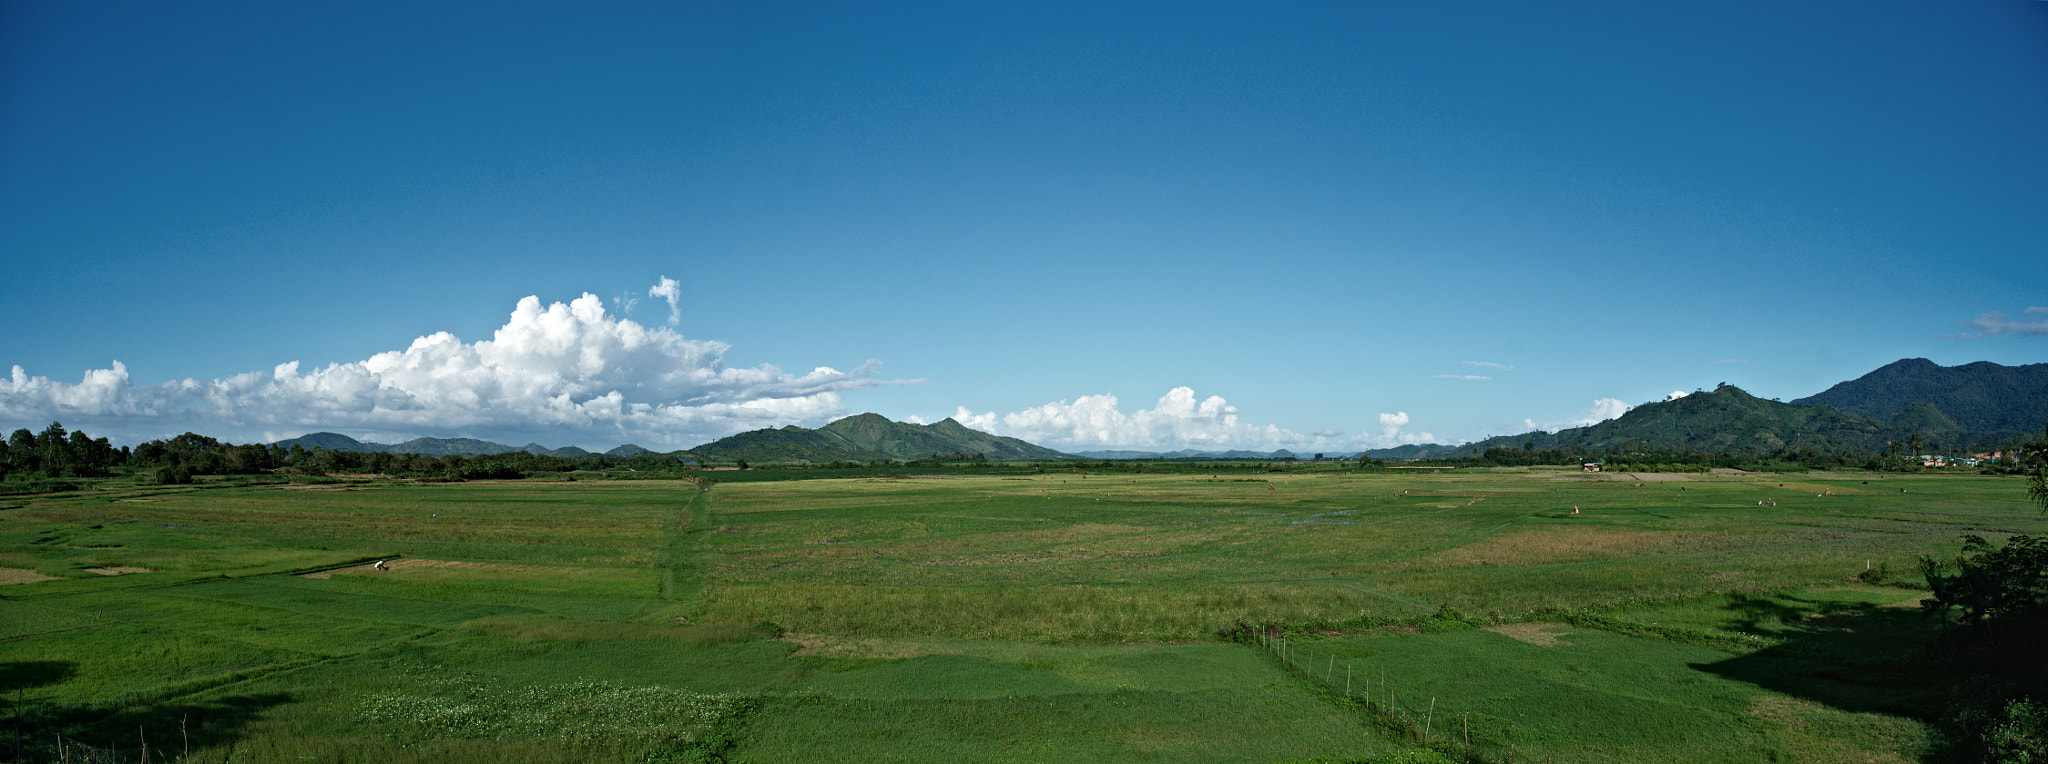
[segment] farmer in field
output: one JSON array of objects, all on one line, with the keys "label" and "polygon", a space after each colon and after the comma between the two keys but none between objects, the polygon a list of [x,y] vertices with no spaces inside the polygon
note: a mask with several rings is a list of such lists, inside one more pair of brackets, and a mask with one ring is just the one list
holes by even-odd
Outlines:
[{"label": "farmer in field", "polygon": [[388,571],[389,569],[384,560],[378,560],[373,567],[379,571]]}]

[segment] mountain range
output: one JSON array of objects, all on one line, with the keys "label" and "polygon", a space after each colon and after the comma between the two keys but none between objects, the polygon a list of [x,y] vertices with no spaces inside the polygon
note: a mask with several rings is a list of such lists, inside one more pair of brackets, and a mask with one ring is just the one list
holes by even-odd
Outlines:
[{"label": "mountain range", "polygon": [[[1901,360],[1812,396],[1786,403],[1758,398],[1732,385],[1638,406],[1620,417],[1585,427],[1493,437],[1463,445],[1419,444],[1365,451],[1365,455],[1388,461],[1471,457],[1493,447],[1563,448],[1597,453],[1628,448],[1769,453],[1784,450],[1876,452],[1917,435],[1929,450],[1992,450],[2041,435],[2048,418],[2048,364],[2008,366],[1983,361],[1946,368],[1918,358]],[[1172,451],[1101,450],[1067,454],[1017,439],[972,430],[949,418],[933,424],[895,422],[872,412],[838,419],[816,430],[792,426],[741,433],[676,453],[708,461],[807,462],[910,460],[950,456],[998,461],[1056,461],[1077,459],[1298,459],[1292,451]],[[323,431],[279,442],[279,446],[421,454],[430,456],[495,454],[516,451],[573,458],[593,453],[574,446],[552,449],[533,443],[518,447],[469,438],[417,438],[396,445],[367,442]],[[628,443],[603,453],[621,458],[651,451]],[[1354,458],[1358,455],[1330,453],[1325,458]]]},{"label": "mountain range", "polygon": [[2048,363],[2007,367],[1986,361],[1945,368],[1923,358],[1898,360],[1855,380],[1840,383],[1816,395],[1791,401],[1796,405],[1823,405],[1880,419],[1891,419],[1918,402],[1932,407],[1967,431],[2019,431],[2038,434],[2048,420]]},{"label": "mountain range", "polygon": [[[468,456],[522,451],[535,454],[571,458],[589,455],[595,452],[573,446],[552,449],[533,443],[518,447],[470,438],[416,438],[397,445],[360,441],[345,435],[329,432],[316,432],[272,444],[287,449],[295,445],[310,449],[319,448],[338,451],[383,452],[429,456],[463,455]],[[606,456],[624,457],[651,451],[636,445],[625,444],[604,452]]]},{"label": "mountain range", "polygon": [[690,454],[717,461],[808,462],[912,460],[937,456],[983,454],[989,461],[1046,461],[1069,460],[1071,456],[1015,438],[996,436],[967,428],[950,418],[926,425],[891,421],[877,414],[869,413],[838,419],[816,430],[792,426],[741,433],[691,449]]},{"label": "mountain range", "polygon": [[[1917,435],[1927,452],[1996,450],[2040,435],[2048,420],[2048,363],[2013,367],[1986,362],[1944,368],[1924,359],[1904,359],[1815,395],[1786,403],[1758,398],[1732,385],[1639,406],[1617,418],[1585,427],[1489,438],[1435,452],[1430,458],[1474,457],[1493,447],[1558,448],[1596,452],[1630,449],[1672,449],[1708,452],[1739,451],[1765,453],[1788,450],[1879,452],[1893,442],[1906,443]],[[1367,451],[1376,458],[1401,458],[1388,450]]]}]

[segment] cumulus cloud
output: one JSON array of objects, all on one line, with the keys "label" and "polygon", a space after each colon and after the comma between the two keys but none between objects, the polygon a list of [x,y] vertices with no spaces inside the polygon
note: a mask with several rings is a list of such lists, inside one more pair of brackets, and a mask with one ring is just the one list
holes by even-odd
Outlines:
[{"label": "cumulus cloud", "polygon": [[[2048,336],[2048,318],[2033,320],[2007,320],[2005,311],[1995,311],[1982,314],[1967,323],[1975,332],[1952,336],[1959,337],[1972,337],[2002,335],[2029,336]],[[2028,315],[2048,316],[2048,307],[2035,306],[2026,308],[2021,313]]]},{"label": "cumulus cloud", "polygon": [[1607,397],[1594,400],[1585,414],[1570,420],[1539,423],[1532,419],[1525,419],[1525,424],[1531,431],[1538,430],[1548,432],[1594,425],[1606,421],[1618,418],[1633,408],[1618,398]]},{"label": "cumulus cloud", "polygon": [[1485,361],[1463,361],[1465,365],[1501,371],[1505,371],[1512,370],[1514,367],[1493,362]]},{"label": "cumulus cloud", "polygon": [[664,275],[660,277],[659,282],[649,289],[648,296],[664,299],[669,304],[670,311],[669,326],[676,326],[680,320],[680,310],[679,305],[680,295],[679,282]]},{"label": "cumulus cloud", "polygon": [[1488,376],[1472,375],[1438,374],[1433,378],[1442,379],[1448,379],[1466,381],[1490,381],[1492,378]]},{"label": "cumulus cloud", "polygon": [[[1157,400],[1151,408],[1124,412],[1116,395],[1087,395],[1071,400],[1061,400],[1010,414],[977,413],[962,405],[952,418],[968,428],[1018,438],[1064,451],[1127,449],[1158,451],[1197,450],[1201,451],[1246,450],[1344,451],[1434,441],[1428,432],[1406,433],[1407,414],[1381,415],[1381,431],[1350,435],[1334,430],[1321,430],[1306,436],[1276,425],[1262,425],[1241,421],[1238,409],[1221,396],[1198,397],[1190,387],[1175,387]],[[1390,415],[1398,419],[1389,427]]]},{"label": "cumulus cloud", "polygon": [[1676,390],[1671,393],[1666,395],[1662,400],[1666,402],[1673,401],[1687,396],[1692,394],[1681,390]]},{"label": "cumulus cloud", "polygon": [[[118,437],[147,438],[189,429],[232,439],[254,435],[333,430],[362,435],[404,438],[418,435],[563,439],[595,444],[638,441],[647,446],[685,447],[746,429],[826,420],[845,411],[839,393],[882,385],[918,382],[879,380],[879,362],[871,360],[848,372],[821,365],[802,375],[784,373],[772,365],[729,369],[721,363],[727,344],[686,338],[668,328],[650,328],[606,313],[601,298],[586,293],[566,305],[525,297],[491,339],[467,344],[445,331],[415,339],[407,348],[305,371],[293,360],[270,370],[205,381],[191,379],[137,386],[123,363],[85,373],[76,385],[29,375],[18,365],[0,386],[0,420],[23,422],[63,421],[70,427]],[[675,281],[664,278],[662,287],[676,295]]]},{"label": "cumulus cloud", "polygon": [[1190,387],[1175,387],[1156,401],[1153,408],[1124,413],[1115,395],[1085,395],[1071,401],[1063,400],[1000,416],[993,412],[978,414],[962,406],[953,418],[971,428],[1014,437],[1060,449],[1079,450],[1110,448],[1198,449],[1277,448],[1306,441],[1301,436],[1273,425],[1258,426],[1239,421],[1237,408],[1218,395],[1198,400]]},{"label": "cumulus cloud", "polygon": [[1378,413],[1380,431],[1379,436],[1373,443],[1373,447],[1382,448],[1411,444],[1421,444],[1437,442],[1435,436],[1426,431],[1410,433],[1405,430],[1410,422],[1410,416],[1406,412]]}]

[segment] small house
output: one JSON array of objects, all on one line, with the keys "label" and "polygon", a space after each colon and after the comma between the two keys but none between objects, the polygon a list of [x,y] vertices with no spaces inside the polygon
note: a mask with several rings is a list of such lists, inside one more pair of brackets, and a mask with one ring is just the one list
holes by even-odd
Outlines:
[{"label": "small house", "polygon": [[1582,466],[1583,471],[1588,473],[1597,472],[1602,472],[1605,464],[1598,462],[1585,462]]}]

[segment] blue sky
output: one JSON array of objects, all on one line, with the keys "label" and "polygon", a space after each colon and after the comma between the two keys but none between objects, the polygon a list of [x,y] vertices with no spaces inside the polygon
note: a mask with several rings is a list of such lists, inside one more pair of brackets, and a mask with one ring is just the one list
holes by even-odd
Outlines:
[{"label": "blue sky", "polygon": [[2026,364],[2048,356],[2048,1],[1796,3],[1032,4],[991,9],[955,4],[174,3],[153,5],[22,2],[0,5],[0,370],[0,427],[39,429],[52,420],[126,443],[193,430],[241,442],[330,430],[380,440],[457,435],[554,445],[686,447],[734,432],[874,411],[896,419],[962,421],[1063,449],[1240,447],[1336,451],[1568,426],[1722,381],[1789,401],[1905,357]]}]

